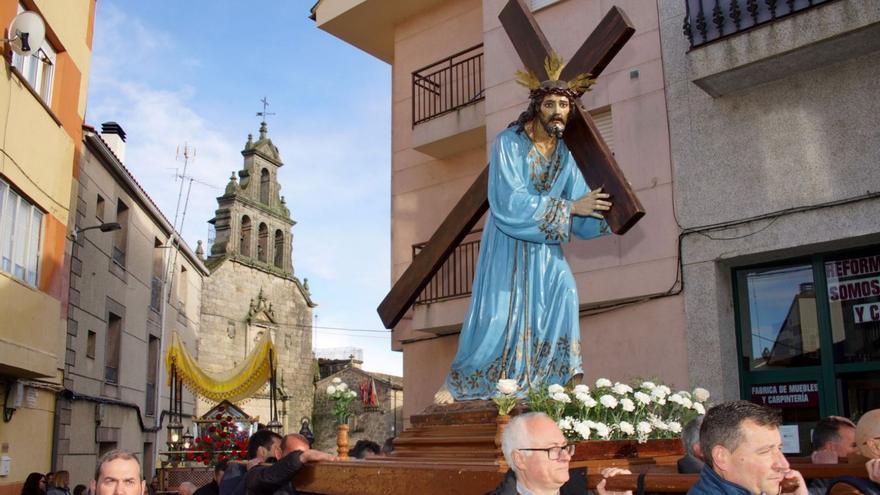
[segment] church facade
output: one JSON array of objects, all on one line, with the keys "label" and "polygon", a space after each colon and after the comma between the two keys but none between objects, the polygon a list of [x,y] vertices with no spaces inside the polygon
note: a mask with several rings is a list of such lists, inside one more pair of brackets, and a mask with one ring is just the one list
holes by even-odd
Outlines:
[{"label": "church facade", "polygon": [[[210,223],[214,225],[216,236],[205,263],[212,273],[205,280],[202,294],[201,333],[198,348],[199,363],[207,372],[221,374],[243,361],[267,331],[275,342],[278,395],[278,420],[283,423],[285,431],[298,430],[302,418],[311,416],[314,388],[311,324],[313,303],[306,281],[300,281],[294,274],[292,258],[292,229],[295,224],[280,192],[277,173],[283,164],[278,149],[267,136],[267,124],[263,122],[256,142],[250,134],[242,152],[244,166],[230,178],[223,195],[218,198],[218,207]],[[241,404],[242,409],[265,424],[271,422],[268,386],[252,399]],[[201,414],[214,405],[200,401],[197,413]]]}]

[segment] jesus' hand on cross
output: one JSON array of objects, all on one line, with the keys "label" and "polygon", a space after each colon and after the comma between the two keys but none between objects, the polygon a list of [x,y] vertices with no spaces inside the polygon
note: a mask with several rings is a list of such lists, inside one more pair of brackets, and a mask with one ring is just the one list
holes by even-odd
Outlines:
[{"label": "jesus' hand on cross", "polygon": [[579,216],[591,216],[599,219],[603,219],[602,211],[608,211],[613,204],[609,201],[603,200],[610,197],[608,193],[603,193],[601,188],[597,188],[572,203],[571,210],[571,214]]}]

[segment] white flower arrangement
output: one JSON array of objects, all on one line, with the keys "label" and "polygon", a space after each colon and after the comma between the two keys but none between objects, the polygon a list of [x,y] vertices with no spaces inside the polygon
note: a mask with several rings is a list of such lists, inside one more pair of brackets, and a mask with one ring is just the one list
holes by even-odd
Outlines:
[{"label": "white flower arrangement", "polygon": [[333,413],[337,420],[338,424],[345,424],[352,413],[351,408],[351,404],[357,396],[357,393],[349,389],[347,384],[342,381],[338,376],[332,379],[331,384],[327,387],[326,392],[333,404]]},{"label": "white flower arrangement", "polygon": [[[595,383],[595,389],[583,384],[568,388],[558,384],[530,388],[527,393],[527,404],[532,411],[545,412],[557,422],[569,441],[630,439],[642,442],[652,439],[665,439],[678,438],[684,425],[698,415],[705,414],[705,404],[700,399],[709,397],[708,390],[697,388],[690,392],[682,391],[673,392],[669,386],[652,381],[636,381],[631,385],[619,382],[615,383],[605,378],[599,378]],[[500,382],[497,390],[503,390]]]}]

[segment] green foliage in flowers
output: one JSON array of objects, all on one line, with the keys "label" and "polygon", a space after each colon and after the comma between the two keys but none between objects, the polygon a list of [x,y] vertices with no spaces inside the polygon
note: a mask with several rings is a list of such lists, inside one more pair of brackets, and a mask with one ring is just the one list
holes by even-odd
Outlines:
[{"label": "green foliage in flowers", "polygon": [[332,384],[328,386],[326,391],[329,397],[333,402],[333,414],[336,418],[337,424],[346,424],[352,413],[352,404],[357,395],[354,391],[350,390],[348,386],[338,377],[332,380]]},{"label": "green foliage in flowers", "polygon": [[557,384],[530,388],[527,397],[528,406],[533,411],[546,413],[556,421],[570,441],[602,439],[633,439],[643,442],[649,439],[678,438],[684,425],[696,417],[705,413],[709,392],[701,388],[697,388],[690,392],[685,391],[673,392],[668,386],[648,381],[638,381],[631,384],[615,383],[603,378],[598,380],[593,388],[583,384],[567,388]]}]

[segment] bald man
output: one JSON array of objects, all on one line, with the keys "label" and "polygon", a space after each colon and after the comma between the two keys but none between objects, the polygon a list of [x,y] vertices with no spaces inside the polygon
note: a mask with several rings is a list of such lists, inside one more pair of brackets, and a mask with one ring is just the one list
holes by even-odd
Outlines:
[{"label": "bald man", "polygon": [[860,419],[856,427],[855,435],[856,441],[862,455],[869,459],[865,466],[870,479],[876,483],[880,483],[880,409],[874,409],[865,413]]}]

